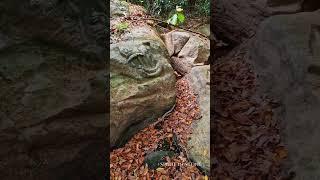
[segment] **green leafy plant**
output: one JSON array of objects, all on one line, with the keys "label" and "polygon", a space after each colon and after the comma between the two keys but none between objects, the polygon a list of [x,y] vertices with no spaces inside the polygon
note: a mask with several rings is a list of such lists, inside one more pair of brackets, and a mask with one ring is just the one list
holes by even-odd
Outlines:
[{"label": "green leafy plant", "polygon": [[188,3],[188,0],[131,0],[132,3],[138,4],[145,7],[151,15],[156,16],[154,17],[159,17],[163,18],[167,16],[171,11],[175,9],[176,5],[178,5],[182,7],[183,8],[187,7]]},{"label": "green leafy plant", "polygon": [[167,21],[167,23],[175,26],[182,24],[185,22],[185,17],[183,11],[183,10],[180,6],[176,6],[176,11]]},{"label": "green leafy plant", "polygon": [[122,23],[118,23],[116,26],[117,31],[122,32],[126,30],[127,28],[128,30],[129,24],[126,22],[120,22]]},{"label": "green leafy plant", "polygon": [[167,18],[166,15],[171,15],[170,12],[175,9],[176,5],[177,5],[184,9],[190,16],[197,17],[210,16],[210,0],[130,0],[130,2],[140,5],[145,7],[152,16],[163,18]]},{"label": "green leafy plant", "polygon": [[194,6],[193,8],[195,9],[195,14],[198,16],[210,16],[210,0],[198,0],[198,1]]}]

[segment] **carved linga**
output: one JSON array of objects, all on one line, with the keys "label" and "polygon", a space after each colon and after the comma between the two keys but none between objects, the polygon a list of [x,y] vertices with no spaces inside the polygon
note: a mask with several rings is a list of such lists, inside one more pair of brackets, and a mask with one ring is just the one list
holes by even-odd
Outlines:
[{"label": "carved linga", "polygon": [[[153,54],[152,49],[150,45],[150,42],[143,42],[140,46],[136,47],[135,47],[128,45],[124,47],[119,47],[120,54],[126,58],[126,61],[122,63],[125,64],[130,67],[130,69],[134,71],[136,73],[128,72],[123,72],[128,75],[127,73],[132,73],[131,76],[133,77],[138,79],[142,77],[154,77],[159,76],[162,70],[162,66],[160,63],[159,59],[155,58]],[[137,74],[141,76],[132,76],[132,75]]]}]

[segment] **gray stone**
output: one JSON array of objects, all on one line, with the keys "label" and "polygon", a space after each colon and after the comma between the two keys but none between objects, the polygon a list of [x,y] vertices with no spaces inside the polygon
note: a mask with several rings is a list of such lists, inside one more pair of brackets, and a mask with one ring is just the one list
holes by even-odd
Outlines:
[{"label": "gray stone", "polygon": [[210,84],[210,66],[208,65],[206,66],[201,66],[192,68],[191,72],[184,77],[188,80],[193,90],[197,95],[197,100],[200,106],[201,118],[195,121],[192,125],[192,133],[190,139],[187,143],[187,153],[191,160],[198,164],[207,174],[210,170]]},{"label": "gray stone", "polygon": [[174,156],[174,152],[170,151],[156,151],[152,152],[146,155],[144,162],[146,164],[148,164],[148,168],[153,169],[155,169],[162,166],[160,165],[165,162],[165,157],[172,157]]},{"label": "gray stone", "polygon": [[[107,79],[106,74],[105,58],[107,54],[105,49],[106,25],[106,19],[105,4],[94,1],[90,2],[85,0],[71,1],[45,0],[20,1],[14,0],[5,0],[0,3],[0,85],[1,89],[0,94],[0,172],[2,179],[37,179],[39,172],[46,173],[40,179],[47,179],[56,177],[55,171],[49,172],[49,168],[58,168],[79,155],[77,153],[87,146],[83,143],[100,142],[105,143],[106,114],[105,83]],[[93,151],[99,147],[91,147]],[[78,175],[74,173],[74,178]]]},{"label": "gray stone", "polygon": [[174,44],[174,54],[178,54],[187,42],[189,40],[190,36],[187,32],[175,32],[171,35],[172,41],[173,46]]},{"label": "gray stone", "polygon": [[290,171],[295,171],[297,180],[312,179],[320,179],[320,160],[318,154],[320,150],[319,138],[320,134],[319,130],[320,126],[319,120],[320,114],[320,88],[319,90],[320,80],[319,72],[320,64],[320,57],[319,53],[320,47],[320,10],[315,12],[301,13],[289,15],[280,15],[271,17],[265,20],[260,26],[255,39],[252,40],[248,57],[254,65],[254,69],[258,74],[259,92],[264,93],[276,100],[279,100],[282,105],[277,111],[277,115],[282,121],[282,138],[285,145],[288,149],[289,155],[286,164]]},{"label": "gray stone", "polygon": [[189,40],[183,47],[177,56],[180,58],[186,59],[185,60],[186,62],[190,62],[194,64],[197,63],[202,63],[207,62],[210,54],[210,41],[207,39],[202,38],[198,36],[194,35],[195,36],[191,36],[191,37]]},{"label": "gray stone", "polygon": [[203,34],[204,36],[205,34],[208,38],[210,35],[210,24],[206,24],[202,25],[196,29],[195,30]]},{"label": "gray stone", "polygon": [[206,39],[197,35],[182,31],[172,31],[168,33],[163,35],[163,38],[166,46],[168,50],[170,56],[173,56],[181,58],[186,63],[192,63],[190,64],[198,63],[202,63],[208,61],[208,59],[210,52],[210,43],[209,39]]},{"label": "gray stone", "polygon": [[211,14],[212,22],[211,22],[213,27],[212,31],[222,39],[229,44],[233,45],[237,45],[243,42],[252,37],[255,33],[257,27],[262,20],[271,15],[268,8],[265,0],[257,0],[253,1],[249,0],[227,0],[229,1],[221,0],[217,0],[214,6]]},{"label": "gray stone", "polygon": [[[164,43],[159,36],[151,27],[146,24],[141,24],[138,26],[130,26],[126,32],[122,33],[117,40],[118,34],[112,34],[111,39],[115,39],[110,46],[110,96],[111,105],[110,112],[110,135],[111,133],[110,142],[111,146],[120,146],[130,139],[134,134],[154,121],[172,107],[175,101],[175,83],[176,81],[173,69],[169,63],[169,56]],[[116,16],[113,21],[117,22]]]},{"label": "gray stone", "polygon": [[126,1],[112,0],[110,2],[110,17],[118,17],[125,16],[129,14],[129,5]]},{"label": "gray stone", "polygon": [[238,45],[245,42],[254,36],[259,25],[263,20],[271,16],[278,14],[289,14],[301,12],[306,11],[312,11],[316,10],[320,8],[320,1],[316,0],[227,0],[216,0],[216,1],[211,14],[213,28],[212,30],[215,34],[219,35],[219,38],[225,41],[230,45]]}]

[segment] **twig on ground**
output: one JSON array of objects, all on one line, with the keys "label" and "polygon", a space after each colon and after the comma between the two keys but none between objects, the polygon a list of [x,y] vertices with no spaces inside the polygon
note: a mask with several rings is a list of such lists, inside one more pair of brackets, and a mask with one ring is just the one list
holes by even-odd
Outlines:
[{"label": "twig on ground", "polygon": [[[180,29],[191,32],[192,33],[197,34],[207,39],[208,39],[210,38],[205,35],[201,33],[188,29],[178,26],[173,26],[177,29]],[[165,23],[167,24],[168,23],[160,19],[154,18],[140,18],[142,19],[137,19],[133,21],[146,20],[152,20],[160,22]]]},{"label": "twig on ground", "polygon": [[176,105],[176,103],[175,103],[170,110],[163,114],[161,118],[160,118],[153,124],[155,125],[163,121],[164,121],[164,120],[174,109]]}]

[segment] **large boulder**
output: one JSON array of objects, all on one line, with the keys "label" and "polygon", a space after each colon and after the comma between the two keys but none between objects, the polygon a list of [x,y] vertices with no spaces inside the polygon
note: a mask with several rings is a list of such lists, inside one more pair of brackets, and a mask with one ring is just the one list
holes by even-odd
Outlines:
[{"label": "large boulder", "polygon": [[255,35],[257,28],[262,21],[268,17],[277,14],[290,14],[305,11],[312,11],[316,10],[320,8],[320,1],[316,0],[250,0],[216,0],[212,8],[211,22],[213,27],[213,31],[219,38],[232,45],[237,45],[241,43],[246,41]]},{"label": "large boulder", "polygon": [[206,63],[210,55],[210,43],[209,39],[203,37],[196,34],[188,33],[190,32],[180,31],[175,30],[170,32],[163,35],[163,38],[171,58],[171,63],[174,69],[178,72],[183,75],[189,73],[194,65],[198,63]]},{"label": "large boulder", "polygon": [[[131,137],[137,132],[148,125],[159,117],[172,107],[175,101],[175,83],[176,81],[173,69],[169,63],[169,56],[166,47],[156,32],[151,27],[143,23],[136,26],[131,24],[125,31],[120,34],[112,34],[111,38],[115,40],[110,46],[110,66],[111,100],[110,140],[111,146],[121,146]],[[111,24],[116,27],[118,22],[116,18]],[[119,36],[118,40],[115,36]]]},{"label": "large boulder", "polygon": [[172,56],[184,59],[184,60],[193,64],[196,63],[203,63],[207,61],[208,61],[209,56],[210,52],[210,40],[199,35],[183,31],[182,31],[175,30],[170,32],[163,35],[163,38],[169,53],[170,57],[172,57]]},{"label": "large boulder", "polygon": [[[105,5],[97,3],[88,3],[84,0],[80,0],[76,2],[48,1],[13,1],[5,0],[0,3],[1,26],[0,31],[0,143],[0,156],[1,162],[0,169],[1,179],[36,179],[39,172],[43,173],[42,179],[57,179],[55,171],[66,164],[70,167],[77,168],[79,161],[85,162],[87,166],[100,166],[104,158],[94,158],[90,160],[79,153],[84,150],[92,152],[99,152],[105,143],[106,123],[105,93],[107,76],[105,58],[107,53],[105,49],[105,16]],[[103,176],[103,169],[97,169],[95,179]],[[69,179],[79,176],[79,172],[70,173]],[[89,8],[84,12],[84,7]]]},{"label": "large boulder", "polygon": [[274,13],[281,13],[285,12],[289,13],[290,12],[292,13],[304,11],[314,11],[320,8],[320,2],[317,0],[267,0],[267,4],[271,7]]},{"label": "large boulder", "polygon": [[256,38],[252,40],[248,56],[253,64],[258,76],[259,86],[260,93],[265,93],[272,98],[280,101],[281,105],[277,111],[277,115],[282,121],[282,138],[284,143],[288,150],[289,155],[286,164],[290,171],[296,172],[296,179],[300,180],[305,179],[320,179],[320,161],[319,156],[320,146],[319,142],[320,132],[320,123],[319,119],[320,115],[320,54],[320,9],[319,11],[294,14],[290,15],[278,15],[269,18],[262,23],[257,32]]},{"label": "large boulder", "polygon": [[197,95],[197,101],[199,104],[200,109],[201,117],[200,119],[195,121],[192,125],[192,133],[187,143],[187,153],[191,160],[195,162],[202,169],[207,173],[210,171],[210,65],[200,66],[192,68],[191,72],[185,76],[190,85],[192,89]]},{"label": "large boulder", "polygon": [[110,17],[121,17],[129,15],[129,5],[126,1],[112,0],[110,2]]},{"label": "large boulder", "polygon": [[255,33],[257,27],[261,21],[270,15],[270,13],[267,8],[266,0],[259,0],[255,1],[247,0],[217,0],[212,7],[212,16],[211,14],[212,19],[213,31],[219,38],[224,40],[229,44],[233,44],[237,45],[252,37]]}]

